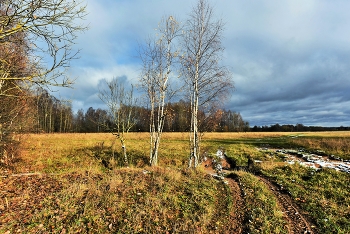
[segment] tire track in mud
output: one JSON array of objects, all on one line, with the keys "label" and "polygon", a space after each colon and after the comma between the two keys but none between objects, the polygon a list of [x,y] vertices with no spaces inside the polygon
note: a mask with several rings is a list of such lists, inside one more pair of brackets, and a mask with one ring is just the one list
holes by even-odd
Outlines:
[{"label": "tire track in mud", "polygon": [[230,187],[231,195],[234,202],[233,206],[237,209],[231,209],[230,217],[231,219],[230,226],[228,226],[226,234],[227,233],[235,233],[237,234],[246,233],[244,224],[245,222],[245,212],[244,208],[245,208],[244,200],[241,193],[241,190],[238,183],[234,179],[230,178],[226,178],[227,183],[228,181],[228,186]]},{"label": "tire track in mud", "polygon": [[[235,207],[230,211],[228,224],[224,230],[220,230],[220,233],[235,234],[242,234],[247,233],[246,228],[245,222],[246,220],[244,199],[242,195],[240,186],[236,179],[230,177],[226,177],[225,180],[230,189],[230,194],[233,202],[232,206]],[[208,159],[205,164],[204,169],[209,175],[215,174],[215,168],[214,170],[212,159]],[[229,163],[222,161],[223,166],[227,168],[230,167]]]},{"label": "tire track in mud", "polygon": [[313,232],[312,228],[316,228],[302,213],[298,207],[294,203],[289,195],[285,193],[285,191],[280,188],[276,185],[264,177],[255,175],[259,180],[265,183],[277,199],[278,203],[284,214],[285,219],[288,221],[288,230],[290,234],[297,234],[302,233],[309,234],[313,234],[315,230]]},{"label": "tire track in mud", "polygon": [[[316,227],[312,223],[303,213],[299,208],[294,202],[286,190],[275,184],[266,178],[262,176],[252,173],[255,176],[261,181],[266,184],[269,189],[276,198],[278,205],[283,213],[286,220],[288,224],[288,234],[297,234],[301,233],[308,234],[312,234],[317,233]],[[230,216],[232,220],[231,225],[227,229],[227,233],[246,233],[245,216],[245,208],[244,199],[241,193],[241,188],[239,184],[234,178],[230,177],[226,177],[225,179],[230,187],[232,199],[236,203],[232,204],[237,208],[231,212]],[[225,169],[224,172],[229,173],[235,170],[242,170],[243,168],[232,167],[229,161],[224,158],[221,163]],[[214,170],[211,162],[206,165],[206,169],[207,173],[212,174]],[[249,172],[248,168],[244,167],[245,171]]]},{"label": "tire track in mud", "polygon": [[[297,206],[289,195],[286,190],[275,184],[266,178],[265,178],[254,173],[251,173],[255,176],[261,181],[267,185],[270,190],[276,198],[279,206],[283,213],[285,218],[288,223],[288,232],[291,234],[300,234],[298,233],[312,234],[316,233],[315,227]],[[221,162],[227,171],[228,172],[235,170],[241,170],[241,168],[234,167],[226,157],[224,157]],[[227,178],[235,182],[238,187],[239,191],[241,191],[240,185],[233,179]],[[243,202],[241,207],[244,207],[243,199],[241,194],[242,203]],[[242,220],[242,226],[244,226],[244,220]],[[248,168],[244,168],[248,172]]]}]

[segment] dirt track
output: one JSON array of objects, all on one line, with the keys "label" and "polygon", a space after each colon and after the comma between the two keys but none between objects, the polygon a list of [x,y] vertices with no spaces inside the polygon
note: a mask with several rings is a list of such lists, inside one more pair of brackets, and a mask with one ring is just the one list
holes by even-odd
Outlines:
[{"label": "dirt track", "polygon": [[232,195],[234,204],[232,205],[236,207],[236,210],[232,211],[230,215],[231,219],[231,225],[227,227],[227,232],[225,233],[238,233],[236,234],[245,233],[243,232],[244,224],[243,226],[245,214],[244,211],[244,201],[241,195],[240,189],[238,183],[234,180],[230,178],[227,179]]},{"label": "dirt track", "polygon": [[[288,233],[292,234],[307,233],[312,233],[312,234],[316,232],[315,227],[309,220],[303,212],[298,207],[286,191],[284,190],[267,179],[260,176],[257,176],[258,179],[266,184],[276,198],[279,206],[283,213],[286,220],[288,224]],[[235,180],[230,178],[225,178],[228,182],[232,192],[233,201],[237,201],[234,205],[237,209],[235,218],[235,214],[231,214],[232,220],[232,226],[228,227],[229,231],[226,233],[243,233],[244,223],[244,201],[240,193],[240,189],[238,184]],[[224,158],[221,162],[227,173],[233,170],[227,161]],[[208,173],[213,173],[212,164],[211,162],[207,162],[207,167],[206,169]]]},{"label": "dirt track", "polygon": [[262,177],[258,176],[259,180],[265,183],[268,187],[273,193],[277,199],[279,205],[283,212],[285,217],[288,222],[288,227],[289,233],[293,234],[306,233],[313,233],[312,228],[316,226],[312,225],[302,213],[302,212],[294,203],[290,196],[287,194],[285,194],[284,190],[275,185],[267,179]]},{"label": "dirt track", "polygon": [[[229,225],[225,227],[225,230],[221,232],[223,233],[232,234],[240,234],[245,233],[244,229],[245,209],[244,200],[241,194],[241,190],[238,183],[234,179],[230,178],[225,178],[225,181],[227,181],[229,188],[230,186],[231,195],[233,203],[232,205],[236,208],[231,210],[231,212],[229,216]],[[211,158],[210,158],[202,164],[206,173],[210,174],[212,175],[216,173],[214,169],[214,166]],[[230,169],[230,166],[225,159],[221,163],[224,168],[226,169]]]}]

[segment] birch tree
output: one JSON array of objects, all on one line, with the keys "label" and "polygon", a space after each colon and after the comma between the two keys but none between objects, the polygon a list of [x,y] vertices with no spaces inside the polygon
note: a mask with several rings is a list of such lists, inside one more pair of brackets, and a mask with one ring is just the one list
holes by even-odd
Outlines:
[{"label": "birch tree", "polygon": [[206,0],[199,0],[197,4],[193,9],[184,27],[185,32],[182,38],[182,46],[184,49],[184,53],[181,58],[182,62],[184,79],[188,87],[191,104],[191,110],[192,114],[191,119],[190,150],[189,167],[197,167],[199,163],[200,139],[200,133],[198,125],[198,114],[200,108],[204,109],[210,106],[210,102],[221,100],[229,95],[230,91],[233,87],[233,83],[231,74],[225,66],[221,66],[219,63],[222,58],[223,48],[221,42],[224,29],[224,23],[220,20],[216,20],[214,17],[213,9]]},{"label": "birch tree", "polygon": [[143,64],[143,68],[140,80],[142,87],[147,93],[150,109],[150,120],[149,124],[150,136],[150,165],[154,166],[158,164],[158,154],[161,137],[164,126],[166,114],[167,114],[166,107],[166,103],[170,98],[171,94],[169,94],[169,81],[173,67],[174,60],[177,56],[178,53],[174,47],[174,41],[180,32],[180,26],[174,17],[171,16],[166,19],[162,20],[158,29],[159,37],[157,40],[149,40],[145,47],[141,48],[140,56]]},{"label": "birch tree", "polygon": [[109,110],[110,115],[112,119],[113,125],[112,127],[107,126],[112,133],[119,140],[121,145],[124,163],[125,165],[129,165],[129,160],[127,155],[126,144],[126,138],[127,134],[135,124],[135,106],[137,101],[133,96],[133,86],[129,91],[124,88],[124,83],[117,78],[113,78],[112,81],[105,81],[107,88],[99,90],[99,96],[102,101],[106,104]]}]

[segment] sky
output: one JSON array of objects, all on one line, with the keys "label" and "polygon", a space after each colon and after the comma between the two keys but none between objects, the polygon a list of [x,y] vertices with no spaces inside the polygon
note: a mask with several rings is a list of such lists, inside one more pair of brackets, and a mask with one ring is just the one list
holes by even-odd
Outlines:
[{"label": "sky", "polygon": [[[244,120],[249,122],[251,126],[258,126],[278,124],[303,124],[309,126],[350,126],[350,13],[350,1],[342,0],[207,0],[214,9],[215,18],[222,19],[225,24],[222,43],[225,48],[222,61],[232,73],[235,89],[225,103],[224,109],[240,112]],[[139,45],[150,36],[154,36],[159,22],[164,17],[171,15],[184,23],[197,0],[86,0],[88,15],[85,21],[89,26],[89,30],[79,35],[74,48],[81,49],[80,59],[72,61],[69,75],[77,79],[72,89],[61,89],[53,94],[60,98],[72,100],[74,110],[105,107],[98,97],[98,88],[103,79],[110,80],[114,77],[119,77],[130,83],[137,84],[141,66],[137,57]]]}]

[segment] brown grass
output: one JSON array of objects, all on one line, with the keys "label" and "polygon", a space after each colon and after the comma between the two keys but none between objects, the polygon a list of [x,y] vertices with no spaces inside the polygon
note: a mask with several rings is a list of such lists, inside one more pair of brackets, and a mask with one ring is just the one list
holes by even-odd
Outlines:
[{"label": "brown grass", "polygon": [[338,132],[338,134],[331,132],[324,132],[326,133],[311,134],[304,136],[300,138],[295,138],[290,140],[293,144],[298,145],[305,148],[313,150],[324,150],[327,154],[331,154],[339,156],[345,159],[350,159],[350,132]]},{"label": "brown grass", "polygon": [[[222,183],[212,180],[201,171],[186,171],[189,148],[188,133],[164,133],[161,143],[160,154],[160,167],[151,168],[147,167],[149,144],[149,133],[131,133],[127,135],[126,144],[131,163],[128,168],[121,167],[118,159],[121,149],[113,134],[71,134],[28,134],[25,138],[21,160],[17,165],[14,172],[40,172],[53,178],[59,185],[60,190],[53,194],[43,194],[39,205],[23,211],[33,215],[25,223],[12,217],[16,217],[16,213],[11,213],[12,221],[0,227],[0,232],[10,230],[14,233],[19,225],[26,233],[76,233],[108,233],[153,232],[223,233],[228,221],[223,212],[217,213],[218,208],[234,212],[235,207],[230,206],[236,202],[230,200],[229,189]],[[323,133],[204,133],[201,150],[210,154],[215,154],[218,147],[224,148],[227,154],[243,165],[246,164],[247,156],[255,158],[264,158],[266,153],[256,150],[255,146],[268,143],[289,144],[290,141],[299,141],[314,147],[334,147],[341,144],[340,150],[349,149],[347,144],[350,132]],[[246,178],[245,184],[252,185],[252,190],[258,192],[250,197],[252,212],[257,203],[270,205],[262,208],[265,213],[258,217],[268,228],[274,217],[280,220],[278,209],[271,213],[271,219],[263,219],[274,206],[267,191],[260,189],[260,185],[256,187],[257,183],[249,173],[237,173],[242,178]],[[272,171],[280,166],[278,162],[265,162],[261,165],[265,171]],[[23,187],[23,191],[42,190],[40,181],[34,186]],[[276,221],[273,232],[282,232],[282,222]],[[326,178],[331,185],[334,176],[330,176]],[[7,179],[2,181],[4,186],[12,181]],[[106,168],[101,161],[107,160],[109,164]],[[314,201],[310,193],[310,204]],[[112,159],[113,151],[117,157]],[[290,135],[299,135],[291,139]],[[284,172],[277,171],[272,175]]]},{"label": "brown grass", "polygon": [[[71,133],[73,134],[30,134],[26,135],[24,145],[25,149],[22,154],[22,164],[17,169],[21,171],[36,171],[75,170],[81,168],[89,167],[93,158],[111,160],[112,151],[116,153],[116,161],[111,161],[111,165],[122,165],[118,160],[118,155],[122,152],[119,143],[113,135],[109,133],[103,133],[81,134]],[[201,146],[201,153],[215,154],[218,148],[223,148],[227,154],[236,159],[239,164],[244,164],[248,155],[258,159],[263,159],[265,156],[254,148],[260,144],[260,140],[264,139],[261,143],[273,143],[280,140],[283,144],[290,144],[312,149],[318,149],[323,150],[329,153],[347,157],[350,153],[350,132],[299,132],[295,133],[285,132],[249,132],[245,133],[204,133]],[[189,152],[189,133],[169,133],[165,132],[162,138],[160,147],[159,166],[184,167],[187,165],[187,160]],[[131,160],[131,164],[140,167],[147,165],[149,156],[149,133],[128,133],[126,139],[127,151]],[[294,139],[288,136],[299,136]]]}]

